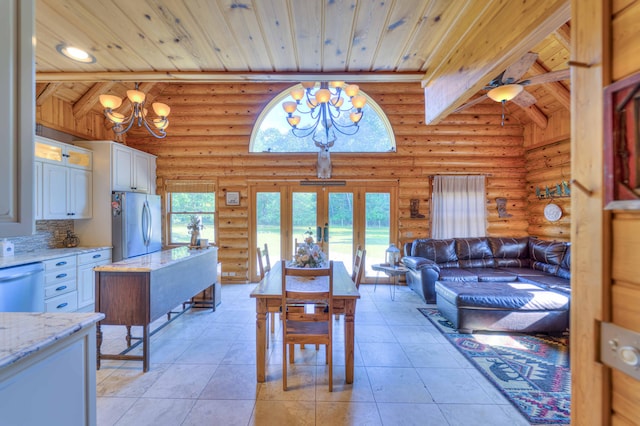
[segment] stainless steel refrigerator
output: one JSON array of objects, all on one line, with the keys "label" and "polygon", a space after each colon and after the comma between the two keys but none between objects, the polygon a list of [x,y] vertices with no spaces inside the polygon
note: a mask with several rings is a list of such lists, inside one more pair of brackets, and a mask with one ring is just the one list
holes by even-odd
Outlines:
[{"label": "stainless steel refrigerator", "polygon": [[112,211],[112,241],[113,249],[112,254],[113,262],[128,258],[146,254],[161,250],[161,215],[160,196],[129,192],[113,192],[111,205]]}]

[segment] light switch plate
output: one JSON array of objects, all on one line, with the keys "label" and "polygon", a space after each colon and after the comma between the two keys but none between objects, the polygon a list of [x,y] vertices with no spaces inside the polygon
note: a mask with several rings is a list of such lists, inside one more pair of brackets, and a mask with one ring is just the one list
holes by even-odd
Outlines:
[{"label": "light switch plate", "polygon": [[640,381],[640,333],[627,329],[621,327],[615,324],[604,322],[601,325],[601,343],[600,356],[603,363],[613,368],[615,368]]}]

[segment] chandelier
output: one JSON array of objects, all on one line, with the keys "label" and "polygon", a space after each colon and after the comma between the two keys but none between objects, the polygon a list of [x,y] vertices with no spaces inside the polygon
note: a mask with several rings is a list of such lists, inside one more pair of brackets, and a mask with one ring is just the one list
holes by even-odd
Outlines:
[{"label": "chandelier", "polygon": [[121,106],[123,100],[117,96],[104,94],[99,96],[99,100],[104,108],[104,114],[113,124],[112,130],[117,135],[121,135],[130,130],[134,123],[139,127],[144,126],[150,134],[157,138],[164,138],[166,135],[166,129],[169,123],[167,117],[170,112],[170,108],[167,104],[157,102],[152,104],[152,108],[158,117],[153,119],[150,124],[147,115],[147,108],[145,108],[146,96],[144,92],[140,91],[137,82],[134,90],[127,90],[127,97],[131,103],[131,111],[129,116],[113,111]]},{"label": "chandelier", "polygon": [[[363,108],[366,103],[366,97],[359,94],[359,87],[354,84],[345,85],[345,81],[333,81],[329,82],[321,82],[320,87],[316,89],[316,82],[301,82],[301,88],[297,87],[290,91],[290,96],[295,100],[283,102],[282,106],[286,114],[286,119],[296,137],[303,138],[312,135],[314,142],[326,145],[336,140],[334,129],[345,135],[353,135],[359,131],[358,124],[363,116]],[[301,122],[301,115],[294,115],[295,112],[309,116],[304,127],[297,127]],[[349,113],[348,119],[344,117]]]}]

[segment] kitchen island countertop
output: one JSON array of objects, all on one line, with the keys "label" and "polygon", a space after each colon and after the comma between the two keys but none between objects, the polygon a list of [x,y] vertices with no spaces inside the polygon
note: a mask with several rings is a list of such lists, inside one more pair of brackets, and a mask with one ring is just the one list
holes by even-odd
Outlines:
[{"label": "kitchen island countertop", "polygon": [[46,348],[53,345],[58,341],[96,323],[104,318],[104,314],[100,313],[14,313],[0,312],[0,370],[10,366],[26,357],[44,350]]},{"label": "kitchen island countertop", "polygon": [[172,249],[160,251],[144,255],[126,259],[106,265],[98,266],[93,269],[97,272],[149,272],[160,269],[185,260],[203,255],[211,251],[216,251],[219,249],[213,245],[208,247],[200,249],[190,249],[187,247],[180,247]]}]

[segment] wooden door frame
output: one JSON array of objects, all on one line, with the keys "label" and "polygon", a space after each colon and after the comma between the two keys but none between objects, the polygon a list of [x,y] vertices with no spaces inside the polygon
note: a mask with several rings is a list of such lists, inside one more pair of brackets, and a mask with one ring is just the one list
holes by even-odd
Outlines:
[{"label": "wooden door frame", "polygon": [[571,230],[572,252],[571,272],[572,292],[570,348],[572,383],[571,424],[582,425],[608,425],[611,421],[611,385],[609,369],[599,361],[600,322],[610,320],[609,285],[609,231],[610,215],[604,211],[604,193],[603,138],[604,106],[603,89],[610,80],[611,54],[609,39],[611,21],[610,4],[599,0],[572,0],[571,39],[571,59],[586,66],[571,66],[571,150],[572,178],[580,184],[572,194],[572,213]]},{"label": "wooden door frame", "polygon": [[[249,230],[248,234],[249,248],[248,253],[249,261],[248,270],[250,283],[260,279],[257,266],[256,217],[255,200],[256,192],[277,192],[281,194],[280,201],[281,205],[281,229],[291,229],[289,214],[282,215],[286,207],[291,204],[290,194],[294,191],[287,189],[295,187],[306,188],[300,185],[301,180],[291,180],[283,179],[278,181],[268,180],[252,180],[248,181],[249,197]],[[337,186],[327,185],[331,190],[326,192],[338,192],[342,189],[354,192],[354,231],[356,232],[364,226],[361,222],[360,216],[355,213],[357,205],[359,211],[365,211],[365,199],[358,194],[365,194],[366,190],[379,189],[379,192],[385,191],[390,193],[390,237],[394,243],[398,244],[400,240],[398,225],[399,214],[398,209],[398,180],[355,179],[347,181],[344,186]],[[353,245],[354,251],[358,244],[364,245],[364,234],[353,235],[354,241]],[[290,236],[287,236],[286,244],[281,244],[282,250],[291,250]],[[319,198],[318,203],[319,210],[324,201]],[[314,186],[307,186],[310,193]],[[321,184],[314,188],[322,189]]]}]

